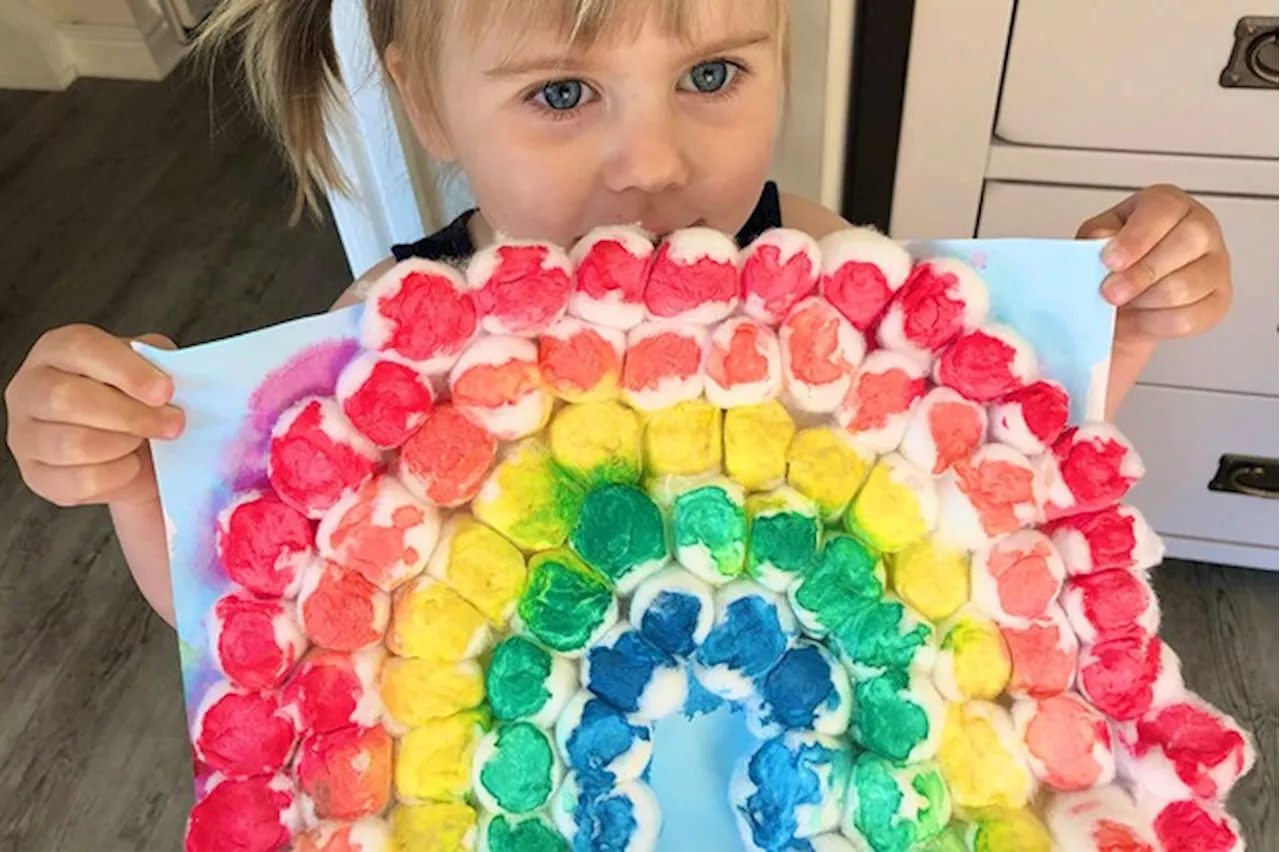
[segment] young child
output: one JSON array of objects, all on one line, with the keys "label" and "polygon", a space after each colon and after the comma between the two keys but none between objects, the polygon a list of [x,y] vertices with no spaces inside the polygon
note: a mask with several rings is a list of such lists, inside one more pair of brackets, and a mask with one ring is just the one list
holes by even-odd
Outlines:
[{"label": "young child", "polygon": [[[783,225],[820,236],[849,224],[813,202],[777,191],[766,179],[787,89],[787,0],[365,0],[377,51],[398,90],[418,139],[432,156],[462,168],[478,201],[479,209],[415,245],[394,247],[395,256],[464,257],[500,233],[568,245],[598,224],[637,223],[657,235],[697,224],[736,234],[744,244],[766,228]],[[107,504],[124,553],[141,592],[166,621],[174,621],[164,526],[146,440],[176,438],[184,429],[183,413],[171,404],[173,382],[108,331],[76,324],[41,336],[6,391],[8,442],[29,487],[57,505]],[[1120,308],[1108,408],[1113,413],[1161,339],[1199,334],[1220,321],[1231,301],[1229,260],[1218,224],[1207,210],[1175,187],[1145,189],[1080,226],[1078,237],[1110,237],[1103,259],[1113,272],[1103,285],[1104,296]],[[331,0],[230,0],[217,14],[207,37],[217,42],[240,34],[252,93],[276,132],[298,179],[299,203],[315,203],[320,190],[342,185],[324,127],[334,105],[335,59],[330,30]],[[389,258],[354,284],[336,306],[357,302],[361,287],[395,261]],[[147,343],[173,346],[156,334]]]}]

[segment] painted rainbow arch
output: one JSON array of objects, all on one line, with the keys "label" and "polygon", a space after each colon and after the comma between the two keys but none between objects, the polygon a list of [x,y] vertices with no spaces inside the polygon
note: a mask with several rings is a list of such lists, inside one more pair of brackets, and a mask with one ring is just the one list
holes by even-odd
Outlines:
[{"label": "painted rainbow arch", "polygon": [[1239,830],[1222,803],[1254,758],[1246,733],[1184,688],[1175,655],[1158,639],[1159,605],[1145,575],[1164,549],[1125,495],[1144,470],[1135,449],[1110,425],[1068,426],[1068,391],[1041,375],[1032,345],[992,320],[982,275],[953,258],[918,258],[874,231],[851,228],[818,242],[794,231],[772,230],[740,253],[729,237],[703,228],[676,232],[656,246],[636,228],[600,228],[567,253],[543,243],[505,241],[476,255],[464,269],[410,259],[371,286],[356,351],[345,360],[334,395],[302,398],[273,424],[266,482],[234,493],[217,515],[217,568],[232,585],[205,614],[220,680],[202,694],[191,731],[200,773],[187,850],[612,850],[642,852],[658,845],[662,809],[648,781],[658,720],[738,706],[757,740],[724,793],[746,848],[766,850],[1136,849],[1240,849]]}]

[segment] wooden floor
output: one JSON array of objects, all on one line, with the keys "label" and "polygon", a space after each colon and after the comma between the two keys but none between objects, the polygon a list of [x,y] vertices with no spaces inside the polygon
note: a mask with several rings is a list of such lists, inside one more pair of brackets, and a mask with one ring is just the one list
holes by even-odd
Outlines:
[{"label": "wooden floor", "polygon": [[[186,346],[324,309],[350,279],[336,235],[329,225],[286,225],[291,191],[269,146],[238,109],[231,94],[188,74],[158,85],[81,80],[63,94],[0,92],[0,385],[6,382],[39,332],[70,321],[90,321],[122,334],[162,331]],[[177,849],[190,796],[190,757],[185,743],[175,636],[146,606],[130,581],[103,510],[54,510],[25,491],[11,459],[0,452],[0,852],[103,852]],[[1231,801],[1255,849],[1277,849],[1277,581],[1275,575],[1192,564],[1168,564],[1155,575],[1165,614],[1164,636],[1182,656],[1187,683],[1240,720],[1258,739],[1261,760]]]}]

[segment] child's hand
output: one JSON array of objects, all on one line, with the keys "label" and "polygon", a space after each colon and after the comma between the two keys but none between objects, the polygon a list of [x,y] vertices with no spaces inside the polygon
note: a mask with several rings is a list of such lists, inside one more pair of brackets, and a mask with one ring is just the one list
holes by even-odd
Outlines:
[{"label": "child's hand", "polygon": [[[171,379],[130,348],[129,342],[87,325],[72,325],[50,331],[39,339],[5,391],[8,414],[8,444],[29,487],[42,497],[60,506],[143,501],[156,498],[157,488],[146,438],[177,438],[184,426],[182,411],[168,404],[174,390]],[[138,340],[162,348],[175,348],[171,342],[158,335],[148,335]]]},{"label": "child's hand", "polygon": [[1217,219],[1203,206],[1177,187],[1158,185],[1143,190],[1082,224],[1077,236],[1087,238],[1111,238],[1102,255],[1112,273],[1103,284],[1103,296],[1118,308],[1116,347],[1149,346],[1159,339],[1191,336],[1205,332],[1222,320],[1232,301],[1232,287],[1229,258]]}]

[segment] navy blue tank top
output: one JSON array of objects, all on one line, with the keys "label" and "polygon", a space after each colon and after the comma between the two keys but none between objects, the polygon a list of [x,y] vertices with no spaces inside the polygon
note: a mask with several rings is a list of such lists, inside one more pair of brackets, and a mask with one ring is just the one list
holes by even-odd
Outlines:
[{"label": "navy blue tank top", "polygon": [[[471,218],[477,211],[473,209],[460,215],[444,228],[414,243],[392,245],[392,253],[398,262],[412,257],[445,262],[457,262],[470,257],[475,251],[467,226]],[[782,225],[779,193],[776,184],[771,181],[765,184],[758,202],[747,222],[735,237],[739,245],[743,248],[765,231]]]}]

